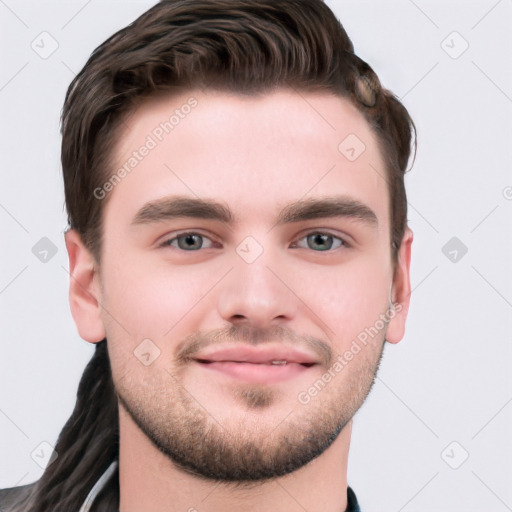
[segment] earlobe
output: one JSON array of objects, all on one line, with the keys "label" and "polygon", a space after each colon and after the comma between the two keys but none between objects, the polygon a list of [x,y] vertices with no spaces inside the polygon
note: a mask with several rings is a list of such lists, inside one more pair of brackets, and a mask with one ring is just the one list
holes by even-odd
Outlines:
[{"label": "earlobe", "polygon": [[398,343],[403,338],[405,331],[405,325],[409,308],[411,291],[410,278],[410,272],[411,250],[413,239],[413,231],[407,226],[399,249],[397,266],[394,273],[392,286],[391,299],[393,306],[388,313],[390,319],[386,333],[386,341],[393,343]]},{"label": "earlobe", "polygon": [[105,330],[101,315],[101,297],[97,265],[93,256],[83,243],[79,234],[74,230],[68,230],[65,235],[65,241],[69,259],[69,271],[70,275],[69,298],[71,312],[81,338],[91,343],[97,343],[105,338]]}]

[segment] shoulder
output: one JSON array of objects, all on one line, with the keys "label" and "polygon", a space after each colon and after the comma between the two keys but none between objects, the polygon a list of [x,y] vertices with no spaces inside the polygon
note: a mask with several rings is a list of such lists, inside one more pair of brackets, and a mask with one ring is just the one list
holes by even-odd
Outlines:
[{"label": "shoulder", "polygon": [[21,486],[8,488],[0,489],[0,512],[7,512],[7,507],[21,502],[30,494],[37,483],[37,481],[32,483]]}]

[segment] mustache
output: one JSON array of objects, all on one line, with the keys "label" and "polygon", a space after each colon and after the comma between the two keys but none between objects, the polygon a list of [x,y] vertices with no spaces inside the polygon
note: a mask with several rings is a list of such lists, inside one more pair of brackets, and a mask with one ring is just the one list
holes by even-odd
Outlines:
[{"label": "mustache", "polygon": [[288,328],[279,325],[263,328],[251,326],[233,325],[228,327],[216,329],[211,331],[193,333],[178,344],[175,362],[179,365],[185,365],[195,358],[205,348],[228,343],[233,345],[240,344],[248,344],[254,346],[278,342],[290,347],[306,349],[317,355],[318,363],[328,368],[333,363],[333,352],[329,344],[318,338],[307,335],[299,335]]}]

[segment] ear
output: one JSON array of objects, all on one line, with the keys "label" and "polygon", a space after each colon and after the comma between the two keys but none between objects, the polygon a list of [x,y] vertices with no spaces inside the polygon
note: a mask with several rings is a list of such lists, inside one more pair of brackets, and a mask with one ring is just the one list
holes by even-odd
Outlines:
[{"label": "ear", "polygon": [[104,327],[101,317],[101,297],[98,271],[96,262],[89,250],[85,247],[79,234],[74,230],[68,230],[65,235],[65,241],[69,259],[70,275],[69,298],[71,312],[81,338],[91,343],[102,341],[106,336]]},{"label": "ear", "polygon": [[409,227],[407,227],[404,234],[398,254],[398,261],[394,272],[391,295],[391,299],[394,307],[389,314],[390,319],[386,333],[386,341],[393,343],[398,343],[404,337],[406,319],[408,313],[411,293],[410,276],[411,247],[413,240],[413,233]]}]

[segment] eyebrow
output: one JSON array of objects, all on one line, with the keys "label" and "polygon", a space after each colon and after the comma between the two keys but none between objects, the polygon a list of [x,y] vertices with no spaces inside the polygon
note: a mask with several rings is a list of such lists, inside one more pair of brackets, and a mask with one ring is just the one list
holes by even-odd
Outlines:
[{"label": "eyebrow", "polygon": [[[344,196],[333,196],[324,198],[300,200],[287,205],[279,214],[274,226],[279,225],[322,218],[343,217],[356,220],[375,228],[378,224],[377,217],[373,210],[360,201]],[[235,223],[235,217],[229,208],[223,204],[212,200],[187,197],[171,197],[147,203],[136,213],[131,225],[154,223],[183,217],[204,219],[218,221],[230,225]]]},{"label": "eyebrow", "polygon": [[277,221],[277,225],[321,218],[338,217],[345,217],[360,221],[370,226],[376,227],[378,223],[377,217],[373,210],[361,202],[344,196],[338,196],[319,199],[310,199],[297,201],[286,206],[280,213]]},{"label": "eyebrow", "polygon": [[139,210],[132,221],[132,225],[159,222],[176,218],[185,217],[215,220],[228,224],[233,224],[234,220],[233,216],[229,208],[217,202],[210,200],[196,198],[182,197],[172,197],[148,203]]}]

